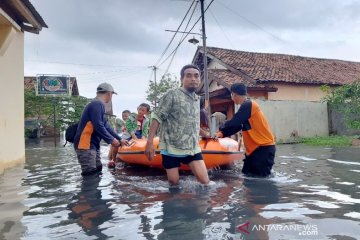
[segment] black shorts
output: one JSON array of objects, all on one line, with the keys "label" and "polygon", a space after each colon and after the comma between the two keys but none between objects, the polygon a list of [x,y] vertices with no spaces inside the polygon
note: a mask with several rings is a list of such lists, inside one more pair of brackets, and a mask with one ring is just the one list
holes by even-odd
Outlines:
[{"label": "black shorts", "polygon": [[162,163],[164,168],[167,169],[176,168],[180,167],[180,164],[188,164],[192,162],[193,161],[203,160],[203,157],[201,153],[198,153],[194,155],[189,155],[184,157],[180,156],[178,157],[166,155],[162,155]]},{"label": "black shorts", "polygon": [[249,175],[257,176],[261,177],[265,177],[271,174],[271,170],[274,163],[275,154],[276,150],[275,145],[271,145],[269,146],[260,146],[253,152],[249,155],[245,157],[244,162],[243,168],[242,169],[242,173]]}]

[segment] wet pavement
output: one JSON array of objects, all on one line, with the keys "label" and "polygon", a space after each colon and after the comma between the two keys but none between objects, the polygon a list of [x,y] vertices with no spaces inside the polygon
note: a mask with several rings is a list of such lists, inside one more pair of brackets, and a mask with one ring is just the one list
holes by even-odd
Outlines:
[{"label": "wet pavement", "polygon": [[[26,149],[26,164],[6,171],[0,178],[0,239],[217,239],[360,239],[360,148],[351,147],[341,148],[311,147],[303,145],[278,145],[273,176],[266,179],[246,178],[241,173],[241,162],[232,170],[210,171],[210,179],[216,183],[208,188],[200,187],[190,173],[181,176],[181,190],[169,190],[164,172],[160,170],[120,166],[115,170],[108,170],[105,166],[101,177],[89,177],[84,179],[79,175],[80,168],[77,162],[72,146],[54,148],[51,140],[43,140],[39,142],[28,142]],[[102,147],[103,164],[106,165],[107,146]]]}]

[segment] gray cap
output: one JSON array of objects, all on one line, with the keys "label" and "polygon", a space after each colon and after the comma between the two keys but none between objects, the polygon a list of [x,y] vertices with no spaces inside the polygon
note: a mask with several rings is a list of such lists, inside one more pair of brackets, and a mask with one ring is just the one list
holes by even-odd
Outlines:
[{"label": "gray cap", "polygon": [[113,94],[117,94],[114,90],[114,88],[109,83],[103,82],[105,83],[101,83],[97,88],[97,92],[112,92]]}]

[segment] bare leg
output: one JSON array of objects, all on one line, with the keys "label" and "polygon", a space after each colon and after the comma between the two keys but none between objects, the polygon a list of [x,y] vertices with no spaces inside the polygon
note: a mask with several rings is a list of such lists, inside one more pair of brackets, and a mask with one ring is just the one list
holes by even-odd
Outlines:
[{"label": "bare leg", "polygon": [[115,147],[111,146],[112,155],[112,159],[111,157],[112,161],[115,161],[116,163],[116,158],[118,151],[118,147]]},{"label": "bare leg", "polygon": [[208,172],[207,171],[206,166],[203,160],[199,160],[195,161],[192,161],[189,165],[193,173],[199,182],[203,184],[208,184],[209,182]]},{"label": "bare leg", "polygon": [[178,168],[173,168],[169,169],[166,169],[166,170],[168,181],[171,186],[174,185],[178,185],[179,183],[179,172]]}]

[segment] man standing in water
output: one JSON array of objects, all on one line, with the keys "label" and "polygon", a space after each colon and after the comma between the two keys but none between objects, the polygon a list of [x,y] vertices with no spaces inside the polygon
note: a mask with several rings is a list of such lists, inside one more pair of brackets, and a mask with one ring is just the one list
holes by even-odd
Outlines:
[{"label": "man standing in water", "polygon": [[102,83],[97,88],[97,94],[96,98],[86,105],[81,116],[74,141],[74,146],[79,163],[80,163],[83,176],[90,175],[101,172],[102,170],[102,165],[100,157],[100,143],[101,139],[115,147],[119,147],[120,143],[127,144],[127,140],[122,140],[120,136],[114,132],[114,131],[107,122],[105,114],[105,107],[104,103],[110,102],[113,94],[117,94],[109,83]]},{"label": "man standing in water", "polygon": [[161,152],[164,167],[166,171],[168,180],[171,185],[178,185],[179,181],[179,168],[181,163],[188,164],[198,181],[203,184],[209,184],[209,179],[207,171],[201,152],[199,144],[200,122],[200,98],[194,93],[200,83],[200,71],[198,67],[190,64],[183,67],[180,71],[182,87],[170,90],[161,98],[158,108],[154,112],[152,116],[152,122],[150,128],[145,152],[150,162],[155,154],[153,142],[153,139],[160,126],[160,137],[159,148]]},{"label": "man standing in water", "polygon": [[240,108],[231,120],[225,122],[224,126],[216,133],[216,137],[225,137],[230,136],[242,130],[243,134],[244,143],[246,151],[242,172],[245,174],[262,177],[270,175],[272,167],[274,163],[275,151],[276,151],[274,138],[267,121],[263,113],[260,109],[258,104],[251,100],[247,99],[247,89],[245,85],[240,83],[236,83],[231,86],[231,97],[235,104],[241,104]]}]

